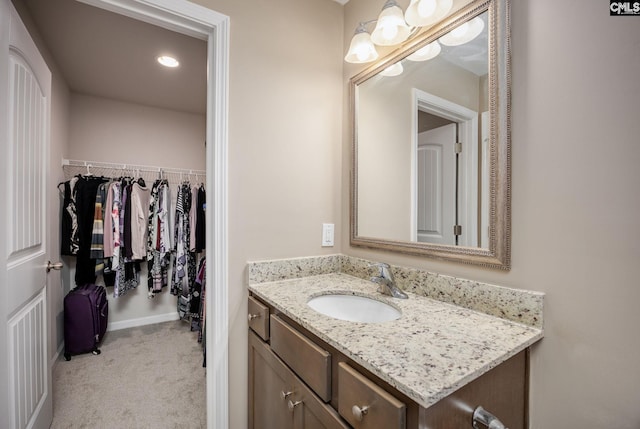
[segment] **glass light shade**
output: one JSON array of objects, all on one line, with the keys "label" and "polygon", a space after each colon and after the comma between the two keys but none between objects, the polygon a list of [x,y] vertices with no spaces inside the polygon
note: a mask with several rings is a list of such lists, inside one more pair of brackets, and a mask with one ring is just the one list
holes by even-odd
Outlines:
[{"label": "glass light shade", "polygon": [[180,66],[178,60],[173,57],[165,55],[157,57],[157,62],[166,67],[173,68]]},{"label": "glass light shade", "polygon": [[441,51],[441,47],[437,40],[423,47],[407,57],[408,60],[419,62],[420,61],[426,61],[436,57]]},{"label": "glass light shade", "polygon": [[388,0],[378,18],[376,26],[371,35],[371,39],[376,45],[385,46],[395,45],[404,42],[409,36],[410,30],[405,21],[402,10],[398,5],[395,0]]},{"label": "glass light shade", "polygon": [[411,0],[411,2],[405,13],[405,20],[410,26],[417,27],[422,27],[434,24],[446,16],[451,11],[453,4],[453,0]]},{"label": "glass light shade", "polygon": [[352,63],[365,63],[373,61],[378,58],[378,54],[368,32],[359,28],[353,37],[348,51],[345,57],[345,61]]},{"label": "glass light shade", "polygon": [[397,62],[390,66],[385,69],[379,73],[380,75],[390,77],[397,76],[403,73],[404,70],[402,65],[401,62]]},{"label": "glass light shade", "polygon": [[477,17],[462,24],[439,39],[440,43],[449,46],[458,46],[469,42],[477,37],[481,33],[484,28],[484,22],[481,18]]}]

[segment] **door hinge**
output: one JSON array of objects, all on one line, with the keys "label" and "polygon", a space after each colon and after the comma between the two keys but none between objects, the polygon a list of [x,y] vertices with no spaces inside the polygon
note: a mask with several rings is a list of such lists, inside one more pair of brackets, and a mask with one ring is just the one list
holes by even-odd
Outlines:
[{"label": "door hinge", "polygon": [[455,153],[459,154],[462,153],[462,144],[461,142],[457,142],[456,144],[455,142]]},{"label": "door hinge", "polygon": [[455,236],[459,236],[462,235],[462,225],[454,225],[453,230]]}]

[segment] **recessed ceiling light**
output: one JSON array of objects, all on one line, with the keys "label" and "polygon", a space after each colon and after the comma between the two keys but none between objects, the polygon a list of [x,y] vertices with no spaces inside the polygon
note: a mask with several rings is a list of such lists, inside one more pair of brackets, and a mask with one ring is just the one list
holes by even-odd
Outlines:
[{"label": "recessed ceiling light", "polygon": [[174,68],[179,66],[179,63],[177,59],[173,57],[164,55],[158,57],[157,60],[160,64],[166,67]]}]

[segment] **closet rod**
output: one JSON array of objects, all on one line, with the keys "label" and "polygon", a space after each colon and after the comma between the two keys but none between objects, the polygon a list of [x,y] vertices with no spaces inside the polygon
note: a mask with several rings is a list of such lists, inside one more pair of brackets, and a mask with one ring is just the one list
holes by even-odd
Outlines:
[{"label": "closet rod", "polygon": [[132,164],[120,163],[102,162],[98,161],[78,160],[62,159],[62,166],[73,167],[87,168],[90,173],[90,168],[103,169],[111,169],[115,172],[124,171],[139,173],[139,172],[154,173],[161,175],[168,174],[173,174],[202,176],[206,176],[206,170],[201,170],[177,168],[169,168],[156,166]]}]

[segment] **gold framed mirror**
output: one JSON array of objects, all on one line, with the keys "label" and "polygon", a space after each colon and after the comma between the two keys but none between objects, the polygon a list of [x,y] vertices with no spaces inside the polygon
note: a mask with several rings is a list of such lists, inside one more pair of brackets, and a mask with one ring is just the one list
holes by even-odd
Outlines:
[{"label": "gold framed mirror", "polygon": [[[424,256],[439,259],[508,270],[510,266],[511,179],[510,102],[510,29],[508,0],[476,0],[428,29],[422,31],[380,61],[350,79],[350,96],[352,139],[351,213],[350,240],[351,245]],[[472,32],[471,40],[463,35]]]}]

